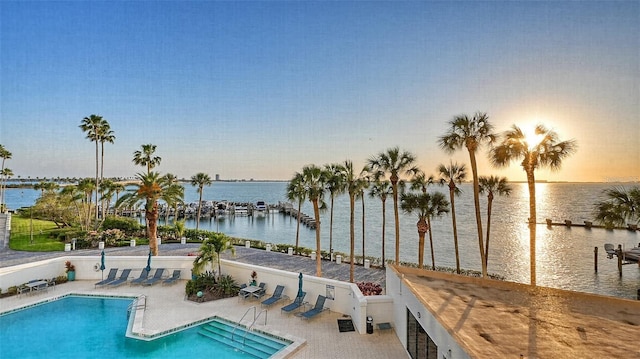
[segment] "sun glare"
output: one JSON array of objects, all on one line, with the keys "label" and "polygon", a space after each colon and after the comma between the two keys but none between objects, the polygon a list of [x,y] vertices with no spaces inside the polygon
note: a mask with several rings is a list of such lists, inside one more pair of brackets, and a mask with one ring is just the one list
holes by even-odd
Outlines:
[{"label": "sun glare", "polygon": [[525,137],[524,138],[529,148],[532,148],[536,146],[541,142],[544,137],[543,135],[537,134],[536,134],[535,130],[535,126],[527,126],[522,128],[522,131]]}]

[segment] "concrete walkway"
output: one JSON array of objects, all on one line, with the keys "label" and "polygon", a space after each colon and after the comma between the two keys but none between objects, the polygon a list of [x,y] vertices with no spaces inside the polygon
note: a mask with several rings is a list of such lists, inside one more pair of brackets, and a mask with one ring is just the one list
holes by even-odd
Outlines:
[{"label": "concrete walkway", "polygon": [[[235,246],[236,253],[235,257],[228,253],[223,253],[222,258],[250,264],[293,272],[301,272],[306,275],[316,275],[316,262],[309,257],[297,256],[290,256],[286,254],[277,252],[268,252],[264,250]],[[101,250],[95,249],[64,252],[28,252],[9,250],[0,250],[0,267],[6,267],[26,263],[65,256],[96,256],[100,255]],[[346,263],[337,264],[334,262],[322,261],[322,277],[348,282],[350,275],[350,265]],[[380,284],[384,288],[385,286],[385,270],[377,268],[366,268],[356,265],[354,269],[355,282],[371,282]],[[200,244],[171,244],[161,244],[159,251],[159,256],[182,256],[197,253]],[[137,246],[135,247],[110,247],[105,249],[106,254],[112,256],[148,256],[149,246]]]}]

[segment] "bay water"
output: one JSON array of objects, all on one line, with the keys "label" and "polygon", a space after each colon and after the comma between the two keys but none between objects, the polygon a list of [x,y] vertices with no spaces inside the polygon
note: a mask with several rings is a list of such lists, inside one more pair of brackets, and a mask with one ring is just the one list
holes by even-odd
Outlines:
[{"label": "bay water", "polygon": [[[640,244],[640,232],[636,231],[557,226],[548,227],[544,222],[548,218],[556,222],[568,220],[579,224],[593,220],[594,203],[605,198],[603,190],[615,187],[630,187],[639,184],[593,183],[537,183],[536,187],[537,201],[537,230],[536,245],[538,285],[611,296],[635,299],[640,288],[640,266],[633,264],[623,266],[623,275],[619,277],[616,258],[608,259],[603,247],[605,243],[620,244],[626,249]],[[529,197],[526,183],[510,183],[513,189],[510,197],[496,196],[493,202],[488,271],[503,276],[507,280],[529,284],[530,278],[528,211]],[[296,218],[273,212],[264,216],[221,216],[216,219],[202,219],[199,225],[201,229],[220,231],[235,237],[259,240],[275,244],[294,244],[296,236]],[[203,200],[255,203],[260,200],[270,204],[286,202],[286,182],[218,182],[204,188]],[[473,197],[472,184],[466,183],[460,186],[462,192],[455,200],[461,268],[481,270]],[[366,256],[381,257],[382,247],[382,202],[367,195],[364,199],[364,239]],[[433,244],[436,266],[455,267],[455,261],[451,213],[432,220]],[[341,195],[335,198],[332,242],[334,251],[348,253],[350,241],[349,224],[350,211],[348,195]],[[400,213],[400,260],[408,262],[417,262],[418,250],[417,216]],[[6,202],[10,209],[31,205],[41,195],[38,190],[8,188],[6,192]],[[392,199],[390,195],[386,202],[385,256],[387,260],[394,260],[395,241]],[[362,255],[363,226],[362,221],[362,201],[358,200],[355,207],[355,255]],[[327,209],[321,213],[321,250],[329,250],[330,198],[326,195]],[[301,224],[300,231],[300,245],[315,250],[315,231]],[[197,202],[198,195],[196,187],[185,184],[185,202]],[[481,196],[483,227],[486,235],[486,196]],[[427,236],[425,250],[425,266],[431,266],[430,244]],[[313,209],[307,200],[302,206],[302,212],[313,217]],[[439,191],[449,198],[447,187],[434,186],[429,191]],[[598,273],[594,269],[594,247],[598,247]],[[195,228],[195,220],[189,220],[186,227]],[[292,203],[294,209],[298,203]]]}]

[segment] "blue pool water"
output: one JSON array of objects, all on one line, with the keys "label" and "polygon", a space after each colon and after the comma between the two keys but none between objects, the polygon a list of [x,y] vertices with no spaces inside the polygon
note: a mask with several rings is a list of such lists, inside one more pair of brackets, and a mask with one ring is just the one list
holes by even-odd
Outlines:
[{"label": "blue pool water", "polygon": [[76,358],[107,357],[111,359],[126,358],[173,358],[211,356],[222,359],[253,358],[257,357],[234,349],[200,334],[198,326],[150,341],[137,340],[125,336],[128,322],[127,309],[133,299],[83,297],[71,296],[22,310],[0,315],[0,356],[6,358]]}]

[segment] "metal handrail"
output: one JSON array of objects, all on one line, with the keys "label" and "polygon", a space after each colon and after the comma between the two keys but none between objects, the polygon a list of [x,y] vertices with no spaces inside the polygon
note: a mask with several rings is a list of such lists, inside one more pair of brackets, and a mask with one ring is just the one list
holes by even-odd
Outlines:
[{"label": "metal handrail", "polygon": [[266,327],[267,323],[267,309],[264,309],[260,311],[257,316],[255,316],[253,321],[251,325],[248,327],[243,336],[243,345],[246,345],[246,337],[249,332],[252,328],[256,322],[257,320],[264,311],[265,315],[265,322],[264,324]]},{"label": "metal handrail", "polygon": [[256,306],[251,306],[253,307],[248,308],[245,312],[232,331],[231,336],[231,338],[232,342],[234,338],[234,334],[236,330],[240,325],[241,322],[251,309],[253,309],[254,317],[254,321],[255,323],[256,315]]}]

